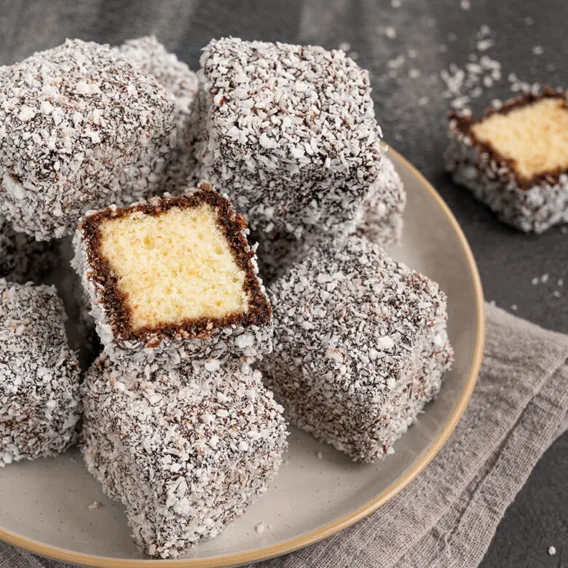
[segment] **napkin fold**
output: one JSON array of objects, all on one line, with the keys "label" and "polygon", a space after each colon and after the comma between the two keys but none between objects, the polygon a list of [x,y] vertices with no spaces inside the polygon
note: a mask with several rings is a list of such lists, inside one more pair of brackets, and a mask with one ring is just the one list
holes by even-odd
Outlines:
[{"label": "napkin fold", "polygon": [[[420,568],[474,568],[480,563],[505,511],[525,482],[539,458],[568,425],[568,336],[546,330],[487,304],[487,334],[484,358],[479,379],[467,410],[450,439],[433,461],[412,484],[369,517],[329,539],[289,555],[256,564],[255,568]],[[0,568],[60,568],[65,564],[42,559],[0,543]]]}]

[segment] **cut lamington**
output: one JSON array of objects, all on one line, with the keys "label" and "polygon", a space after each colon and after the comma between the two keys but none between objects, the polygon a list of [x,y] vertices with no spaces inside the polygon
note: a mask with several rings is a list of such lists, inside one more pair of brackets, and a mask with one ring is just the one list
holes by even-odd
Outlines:
[{"label": "cut lamington", "polygon": [[64,45],[34,55],[20,63],[1,69],[0,74],[0,201],[3,213],[12,223],[15,229],[33,235],[39,240],[58,238],[73,231],[80,216],[90,209],[102,207],[109,203],[126,204],[149,194],[160,192],[170,151],[170,138],[175,110],[175,99],[151,76],[131,64],[114,49],[101,45],[69,39]]},{"label": "cut lamington", "polygon": [[554,225],[568,222],[568,98],[565,91],[544,90],[538,94],[530,93],[487,110],[481,118],[473,119],[469,113],[454,114],[450,115],[450,145],[446,154],[447,169],[452,172],[455,180],[469,188],[478,199],[490,207],[505,222],[525,232],[541,233]]},{"label": "cut lamington", "polygon": [[148,36],[126,41],[119,49],[120,53],[134,65],[141,69],[145,73],[152,75],[165,89],[175,95],[176,109],[174,119],[174,127],[171,132],[173,152],[167,169],[168,179],[166,183],[166,190],[172,193],[180,191],[193,173],[195,168],[195,160],[191,149],[193,131],[190,127],[192,103],[197,92],[198,81],[197,76],[186,64],[178,59],[175,54],[168,52],[155,36]]},{"label": "cut lamington", "polygon": [[77,427],[81,412],[79,394],[80,371],[76,355],[68,346],[65,328],[65,316],[63,305],[54,288],[29,284],[21,285],[0,279],[0,466],[21,460],[52,456],[67,449],[76,439]]},{"label": "cut lamington", "polygon": [[312,249],[305,259],[273,284],[270,289],[275,325],[274,351],[258,363],[265,381],[294,424],[349,455],[354,461],[371,462],[391,451],[394,441],[404,433],[424,406],[440,389],[443,373],[450,368],[452,356],[446,329],[446,299],[436,283],[387,257],[378,246],[353,235],[340,242],[326,242]]},{"label": "cut lamington", "polygon": [[215,537],[265,491],[279,468],[286,445],[286,427],[281,408],[262,384],[260,373],[246,368],[240,369],[238,360],[222,367],[206,365],[195,372],[191,367],[164,368],[153,364],[136,369],[100,359],[88,372],[82,389],[85,411],[83,452],[88,469],[101,483],[107,495],[123,502],[137,544],[149,555],[163,558],[176,557],[201,540]]},{"label": "cut lamington", "polygon": [[224,359],[228,354],[255,357],[272,349],[272,311],[259,277],[255,254],[248,244],[246,220],[232,209],[230,201],[203,182],[199,188],[176,197],[155,198],[123,209],[114,207],[88,214],[79,225],[75,240],[76,254],[73,265],[81,277],[92,303],[92,314],[106,351],[113,360],[127,359],[134,363],[155,359],[176,364],[187,357]]},{"label": "cut lamington", "polygon": [[341,51],[328,51],[320,47],[243,41],[234,37],[211,41],[202,54],[199,82],[196,155],[199,175],[227,191],[239,210],[245,214],[253,230],[268,234],[273,230],[292,232],[298,239],[305,233],[347,234],[355,229],[357,215],[368,189],[379,177],[383,151],[374,111],[368,74]]}]

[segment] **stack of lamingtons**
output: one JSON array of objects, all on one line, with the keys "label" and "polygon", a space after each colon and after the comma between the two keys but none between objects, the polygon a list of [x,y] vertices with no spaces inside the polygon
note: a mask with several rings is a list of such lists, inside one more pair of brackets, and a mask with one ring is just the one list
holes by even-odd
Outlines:
[{"label": "stack of lamingtons", "polygon": [[[385,454],[439,389],[452,356],[446,333],[446,298],[435,283],[386,256],[381,247],[399,241],[405,197],[401,179],[387,156],[375,117],[368,74],[341,51],[229,39],[214,40],[205,48],[197,77],[153,38],[140,38],[116,48],[73,40],[0,71],[1,246],[10,253],[0,268],[9,280],[27,281],[35,264],[51,265],[53,240],[75,233],[73,266],[82,280],[88,309],[104,351],[86,372],[81,388],[76,356],[66,345],[63,308],[53,288],[0,282],[1,352],[10,372],[0,387],[0,463],[53,454],[67,448],[75,439],[83,410],[82,448],[87,466],[110,496],[123,502],[138,545],[148,554],[164,558],[178,556],[202,539],[215,536],[269,486],[281,463],[286,444],[285,412],[293,423],[359,461],[372,461]],[[259,247],[249,245],[249,225]]]},{"label": "stack of lamingtons", "polygon": [[214,536],[266,488],[281,463],[287,433],[281,408],[262,384],[260,372],[251,370],[253,361],[272,349],[272,315],[246,235],[246,223],[231,207],[230,202],[204,183],[199,188],[176,197],[155,198],[123,209],[112,207],[85,216],[77,231],[75,266],[88,292],[104,353],[88,372],[83,386],[85,458],[89,470],[101,481],[110,496],[123,500],[137,539],[150,555],[176,556],[200,539]]}]

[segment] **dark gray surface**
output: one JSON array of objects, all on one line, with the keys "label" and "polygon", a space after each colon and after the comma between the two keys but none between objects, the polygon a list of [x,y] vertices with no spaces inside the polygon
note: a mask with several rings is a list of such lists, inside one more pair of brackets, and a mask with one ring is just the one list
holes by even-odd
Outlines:
[{"label": "dark gray surface", "polygon": [[[512,71],[525,81],[557,84],[568,73],[567,0],[532,1],[474,0],[470,10],[462,10],[459,0],[400,0],[400,8],[393,7],[390,0],[289,0],[285,1],[143,0],[124,2],[117,0],[18,2],[0,1],[0,64],[12,63],[36,50],[58,45],[66,36],[116,43],[131,37],[154,32],[166,46],[196,68],[200,50],[213,36],[232,35],[245,38],[321,44],[332,49],[347,41],[359,55],[359,63],[371,70],[377,112],[387,140],[417,166],[436,187],[461,223],[478,261],[487,299],[509,309],[516,304],[519,315],[554,330],[568,332],[568,235],[557,228],[539,237],[523,235],[499,223],[486,209],[474,201],[467,192],[455,186],[444,173],[442,155],[445,145],[444,118],[447,108],[439,72],[454,62],[463,67],[482,23],[493,29],[495,46],[487,53],[502,64],[504,78]],[[502,522],[483,563],[482,568],[531,568],[568,566],[568,434],[564,435],[546,454]],[[419,55],[394,78],[386,76],[387,62],[408,49],[416,49]],[[507,80],[488,91],[484,101],[508,95]],[[547,284],[532,285],[532,279],[547,272],[551,277]],[[398,33],[390,39],[379,28],[391,25]],[[409,79],[408,70],[413,67],[421,71],[420,79]],[[537,44],[545,49],[540,57],[530,51]],[[417,107],[419,97],[428,96],[429,104]],[[560,277],[567,281],[563,289],[553,285]],[[550,544],[558,549],[556,556],[546,554]],[[562,297],[551,294],[557,288]]]}]

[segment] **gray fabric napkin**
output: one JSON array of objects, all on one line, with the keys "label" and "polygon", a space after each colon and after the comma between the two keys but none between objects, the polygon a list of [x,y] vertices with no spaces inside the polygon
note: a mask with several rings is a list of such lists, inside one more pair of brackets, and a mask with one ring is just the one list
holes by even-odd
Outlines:
[{"label": "gray fabric napkin", "polygon": [[[501,518],[542,454],[568,425],[568,336],[548,331],[491,306],[487,306],[487,336],[484,360],[478,383],[466,412],[455,432],[436,458],[413,483],[374,514],[350,528],[322,542],[287,556],[256,564],[254,568],[339,568],[355,566],[359,568],[467,568],[479,566]],[[0,543],[0,568],[59,568],[63,564],[42,559]]]}]

